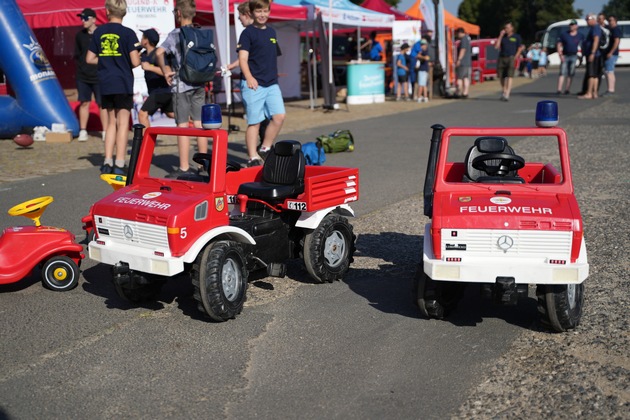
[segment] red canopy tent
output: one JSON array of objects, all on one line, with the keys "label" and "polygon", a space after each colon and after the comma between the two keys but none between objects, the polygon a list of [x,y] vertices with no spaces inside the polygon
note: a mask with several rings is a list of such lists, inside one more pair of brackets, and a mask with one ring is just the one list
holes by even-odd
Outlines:
[{"label": "red canopy tent", "polygon": [[361,7],[378,12],[388,14],[392,14],[395,16],[395,20],[420,20],[410,16],[405,13],[398,10],[393,7],[387,3],[383,0],[366,0],[360,4]]},{"label": "red canopy tent", "polygon": [[[276,3],[273,3],[271,7],[270,21],[304,21],[308,19],[308,8],[305,6],[288,6]],[[212,0],[199,0],[196,2],[197,14],[195,19],[199,24],[206,25],[210,25],[214,24],[214,10]],[[237,4],[242,3],[248,0],[229,0],[229,10],[233,21],[233,14]]]}]

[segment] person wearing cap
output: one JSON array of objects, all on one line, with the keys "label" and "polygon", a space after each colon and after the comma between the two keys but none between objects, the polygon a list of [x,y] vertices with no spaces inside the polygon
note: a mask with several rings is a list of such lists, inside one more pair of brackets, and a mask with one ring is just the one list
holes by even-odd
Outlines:
[{"label": "person wearing cap", "polygon": [[150,117],[159,109],[170,118],[174,118],[173,103],[171,89],[164,77],[164,74],[156,61],[156,47],[160,39],[158,32],[154,28],[144,30],[140,30],[143,34],[141,41],[141,45],[144,49],[140,56],[141,62],[141,66],[144,71],[144,75],[149,95],[143,104],[138,116],[139,123],[146,127],[150,127]]},{"label": "person wearing cap", "polygon": [[[557,94],[564,94],[566,95],[570,93],[571,83],[575,73],[578,56],[578,51],[584,40],[584,36],[578,30],[578,22],[573,18],[569,23],[569,29],[561,33],[557,43],[557,49],[559,57],[561,61],[557,87]],[[566,78],[566,87],[564,84]]]},{"label": "person wearing cap", "polygon": [[400,53],[397,57],[396,62],[396,73],[398,82],[396,92],[396,101],[401,101],[401,92],[405,92],[404,93],[405,102],[410,100],[409,93],[408,80],[411,69],[410,64],[410,59],[408,55],[410,47],[408,43],[403,43],[400,48]]},{"label": "person wearing cap", "polygon": [[596,19],[596,15],[592,14],[588,14],[586,18],[589,28],[589,32],[582,46],[582,50],[583,54],[586,59],[586,74],[588,81],[585,93],[577,97],[580,99],[596,99],[598,96],[598,90],[600,66],[600,57],[599,40],[601,36],[601,28]]},{"label": "person wearing cap", "polygon": [[429,78],[430,62],[431,58],[429,54],[429,44],[426,39],[421,39],[420,44],[420,50],[416,56],[419,64],[417,75],[417,87],[418,91],[416,96],[418,103],[429,102],[428,95],[428,89],[427,89]]},{"label": "person wearing cap", "polygon": [[88,141],[87,125],[90,113],[89,110],[93,95],[96,102],[99,108],[99,114],[103,130],[105,130],[107,123],[107,114],[105,110],[101,108],[101,98],[97,73],[97,66],[86,63],[86,57],[89,45],[92,39],[92,35],[96,29],[96,14],[94,10],[90,8],[85,8],[82,12],[77,15],[82,21],[83,28],[76,34],[75,39],[74,58],[76,62],[76,82],[79,105],[79,119],[80,129],[78,141]]}]

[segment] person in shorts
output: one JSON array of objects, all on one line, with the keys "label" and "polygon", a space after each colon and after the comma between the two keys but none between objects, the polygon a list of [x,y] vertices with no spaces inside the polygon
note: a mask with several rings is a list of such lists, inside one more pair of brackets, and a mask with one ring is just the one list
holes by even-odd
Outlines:
[{"label": "person in shorts", "polygon": [[502,92],[501,101],[508,101],[510,96],[515,67],[514,64],[515,57],[519,55],[524,47],[520,36],[514,32],[514,28],[511,22],[507,22],[501,32],[495,43],[495,47],[499,52],[497,70],[502,88]]},{"label": "person in shorts", "polygon": [[[201,115],[201,110],[205,102],[205,84],[191,85],[180,80],[178,72],[169,70],[166,64],[165,55],[170,55],[174,63],[174,67],[178,67],[182,62],[179,38],[180,29],[177,28],[170,32],[165,40],[157,49],[156,53],[157,61],[168,83],[171,87],[173,98],[176,123],[178,127],[188,127],[191,119],[195,128],[202,128]],[[199,167],[194,171],[190,166],[190,136],[178,136],[179,167],[167,175],[168,178],[176,178],[183,174],[196,173],[204,169]],[[178,0],[173,12],[180,27],[192,26],[196,11],[195,0]],[[199,153],[208,153],[208,137],[197,137],[197,148]]]},{"label": "person in shorts", "polygon": [[[571,20],[569,24],[569,29],[561,34],[557,43],[557,50],[561,62],[557,88],[557,94],[564,94],[566,95],[570,93],[571,83],[575,75],[577,61],[578,59],[578,51],[584,40],[584,36],[578,30],[578,24],[576,20]],[[566,79],[566,85],[564,84]]]},{"label": "person in shorts", "polygon": [[405,102],[410,100],[409,94],[408,79],[411,70],[410,67],[408,53],[411,47],[406,43],[402,43],[400,53],[398,56],[396,62],[396,73],[398,81],[397,88],[396,101],[401,101],[401,92],[405,92],[404,93]]},{"label": "person in shorts", "polygon": [[[252,24],[245,28],[240,36],[237,47],[241,71],[246,80],[242,87],[242,96],[246,111],[248,127],[246,133],[246,142],[249,159],[248,166],[257,166],[263,164],[263,158],[271,148],[284,122],[286,113],[282,96],[278,82],[278,74],[277,57],[281,54],[275,30],[267,25],[271,2],[267,0],[249,0],[250,12],[254,20]],[[271,120],[266,130],[264,140],[258,152],[256,147],[260,124],[268,115]]]},{"label": "person in shorts", "polygon": [[621,28],[618,26],[616,17],[611,15],[608,19],[610,35],[609,46],[604,56],[604,70],[607,82],[607,91],[601,96],[612,96],[615,92],[615,84],[616,80],[614,72],[619,53],[619,46],[622,35]]},{"label": "person in shorts", "polygon": [[150,127],[150,116],[154,115],[157,110],[160,110],[170,118],[174,118],[173,105],[171,89],[167,82],[161,69],[156,62],[156,46],[159,42],[159,34],[155,29],[151,28],[146,30],[141,30],[143,33],[141,44],[144,50],[141,54],[141,66],[144,71],[144,75],[148,93],[149,95],[143,104],[138,116],[139,123],[146,127]]},{"label": "person in shorts", "polygon": [[582,52],[586,60],[586,70],[587,84],[585,93],[577,97],[580,99],[596,99],[598,96],[598,88],[600,72],[600,57],[599,40],[601,36],[601,26],[597,23],[595,14],[588,14],[586,18],[587,24],[589,27],[589,32],[583,44]]},{"label": "person in shorts", "polygon": [[102,97],[102,107],[107,110],[108,122],[105,138],[105,158],[100,172],[104,174],[126,175],[125,162],[127,151],[130,115],[133,104],[133,86],[134,78],[132,70],[141,64],[139,54],[140,44],[134,31],[122,25],[122,20],[126,13],[127,5],[126,0],[105,0],[105,6],[109,21],[95,30],[87,55],[86,61],[91,64],[97,64],[99,84]]},{"label": "person in shorts", "polygon": [[429,102],[428,95],[428,84],[430,64],[429,45],[426,39],[421,39],[420,44],[420,50],[416,57],[420,64],[418,68],[417,79],[418,92],[417,95],[418,99],[417,100],[418,103]]},{"label": "person in shorts", "polygon": [[456,97],[463,98],[467,98],[469,93],[470,78],[472,63],[472,51],[470,38],[463,28],[460,27],[455,31],[456,37],[459,41],[457,49],[456,70],[455,68],[457,89]]},{"label": "person in shorts", "polygon": [[79,105],[79,119],[80,129],[78,141],[88,141],[87,125],[90,113],[89,110],[93,95],[99,110],[99,114],[103,130],[105,130],[107,123],[107,111],[101,108],[101,99],[96,65],[86,63],[86,58],[88,50],[93,34],[96,29],[96,14],[94,10],[90,8],[86,8],[77,16],[81,17],[83,28],[76,34],[75,41],[74,58],[76,62],[76,80]]}]

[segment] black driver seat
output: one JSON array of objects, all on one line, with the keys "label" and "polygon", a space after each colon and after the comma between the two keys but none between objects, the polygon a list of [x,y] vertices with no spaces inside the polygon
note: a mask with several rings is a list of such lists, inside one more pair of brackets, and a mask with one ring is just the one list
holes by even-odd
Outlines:
[{"label": "black driver seat", "polygon": [[287,198],[295,198],[304,191],[305,158],[301,149],[301,143],[294,140],[284,140],[276,143],[271,149],[265,161],[262,173],[263,177],[261,182],[252,182],[241,184],[238,190],[238,194],[244,194],[251,198],[259,199],[269,203],[279,203],[283,201]]},{"label": "black driver seat", "polygon": [[[473,160],[479,156],[492,153],[501,153],[515,155],[514,151],[508,144],[507,140],[502,137],[484,136],[476,139],[474,145],[467,152],[465,160],[465,172],[462,182],[495,183],[522,183],[526,182],[522,178],[518,176],[516,170],[510,171],[504,176],[491,176],[484,172],[473,167]],[[492,164],[499,164],[500,160],[489,161]]]}]

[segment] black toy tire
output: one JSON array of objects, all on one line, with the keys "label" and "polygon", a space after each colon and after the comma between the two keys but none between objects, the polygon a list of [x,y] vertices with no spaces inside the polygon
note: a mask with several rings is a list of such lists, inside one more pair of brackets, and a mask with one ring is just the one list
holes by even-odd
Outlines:
[{"label": "black toy tire", "polygon": [[460,283],[450,282],[434,281],[425,274],[421,265],[418,268],[414,281],[414,296],[418,307],[422,315],[427,318],[443,319],[449,315],[456,307],[463,296],[465,285]]},{"label": "black toy tire", "polygon": [[166,282],[167,278],[160,276],[143,273],[133,273],[128,282],[123,283],[114,277],[113,282],[118,296],[127,301],[135,304],[136,303],[152,302],[157,300],[163,286]]},{"label": "black toy tire", "polygon": [[67,291],[75,288],[78,284],[80,274],[79,267],[72,259],[66,256],[56,256],[47,260],[43,266],[41,271],[43,287],[55,291]]},{"label": "black toy tire", "polygon": [[337,214],[328,214],[320,223],[318,227],[304,236],[303,257],[306,268],[310,276],[319,283],[330,282],[342,279],[346,274],[353,259],[356,237],[353,233],[353,228],[346,218]]},{"label": "black toy tire", "polygon": [[242,311],[246,298],[248,272],[242,247],[237,242],[229,241],[218,241],[207,246],[199,255],[193,265],[192,274],[192,280],[194,288],[194,297],[197,301],[199,310],[205,313],[214,321],[221,322],[234,318]]},{"label": "black toy tire", "polygon": [[567,285],[537,285],[538,310],[541,324],[557,332],[564,332],[575,328],[579,325],[581,318],[584,300],[584,288],[583,284],[571,284]]}]

